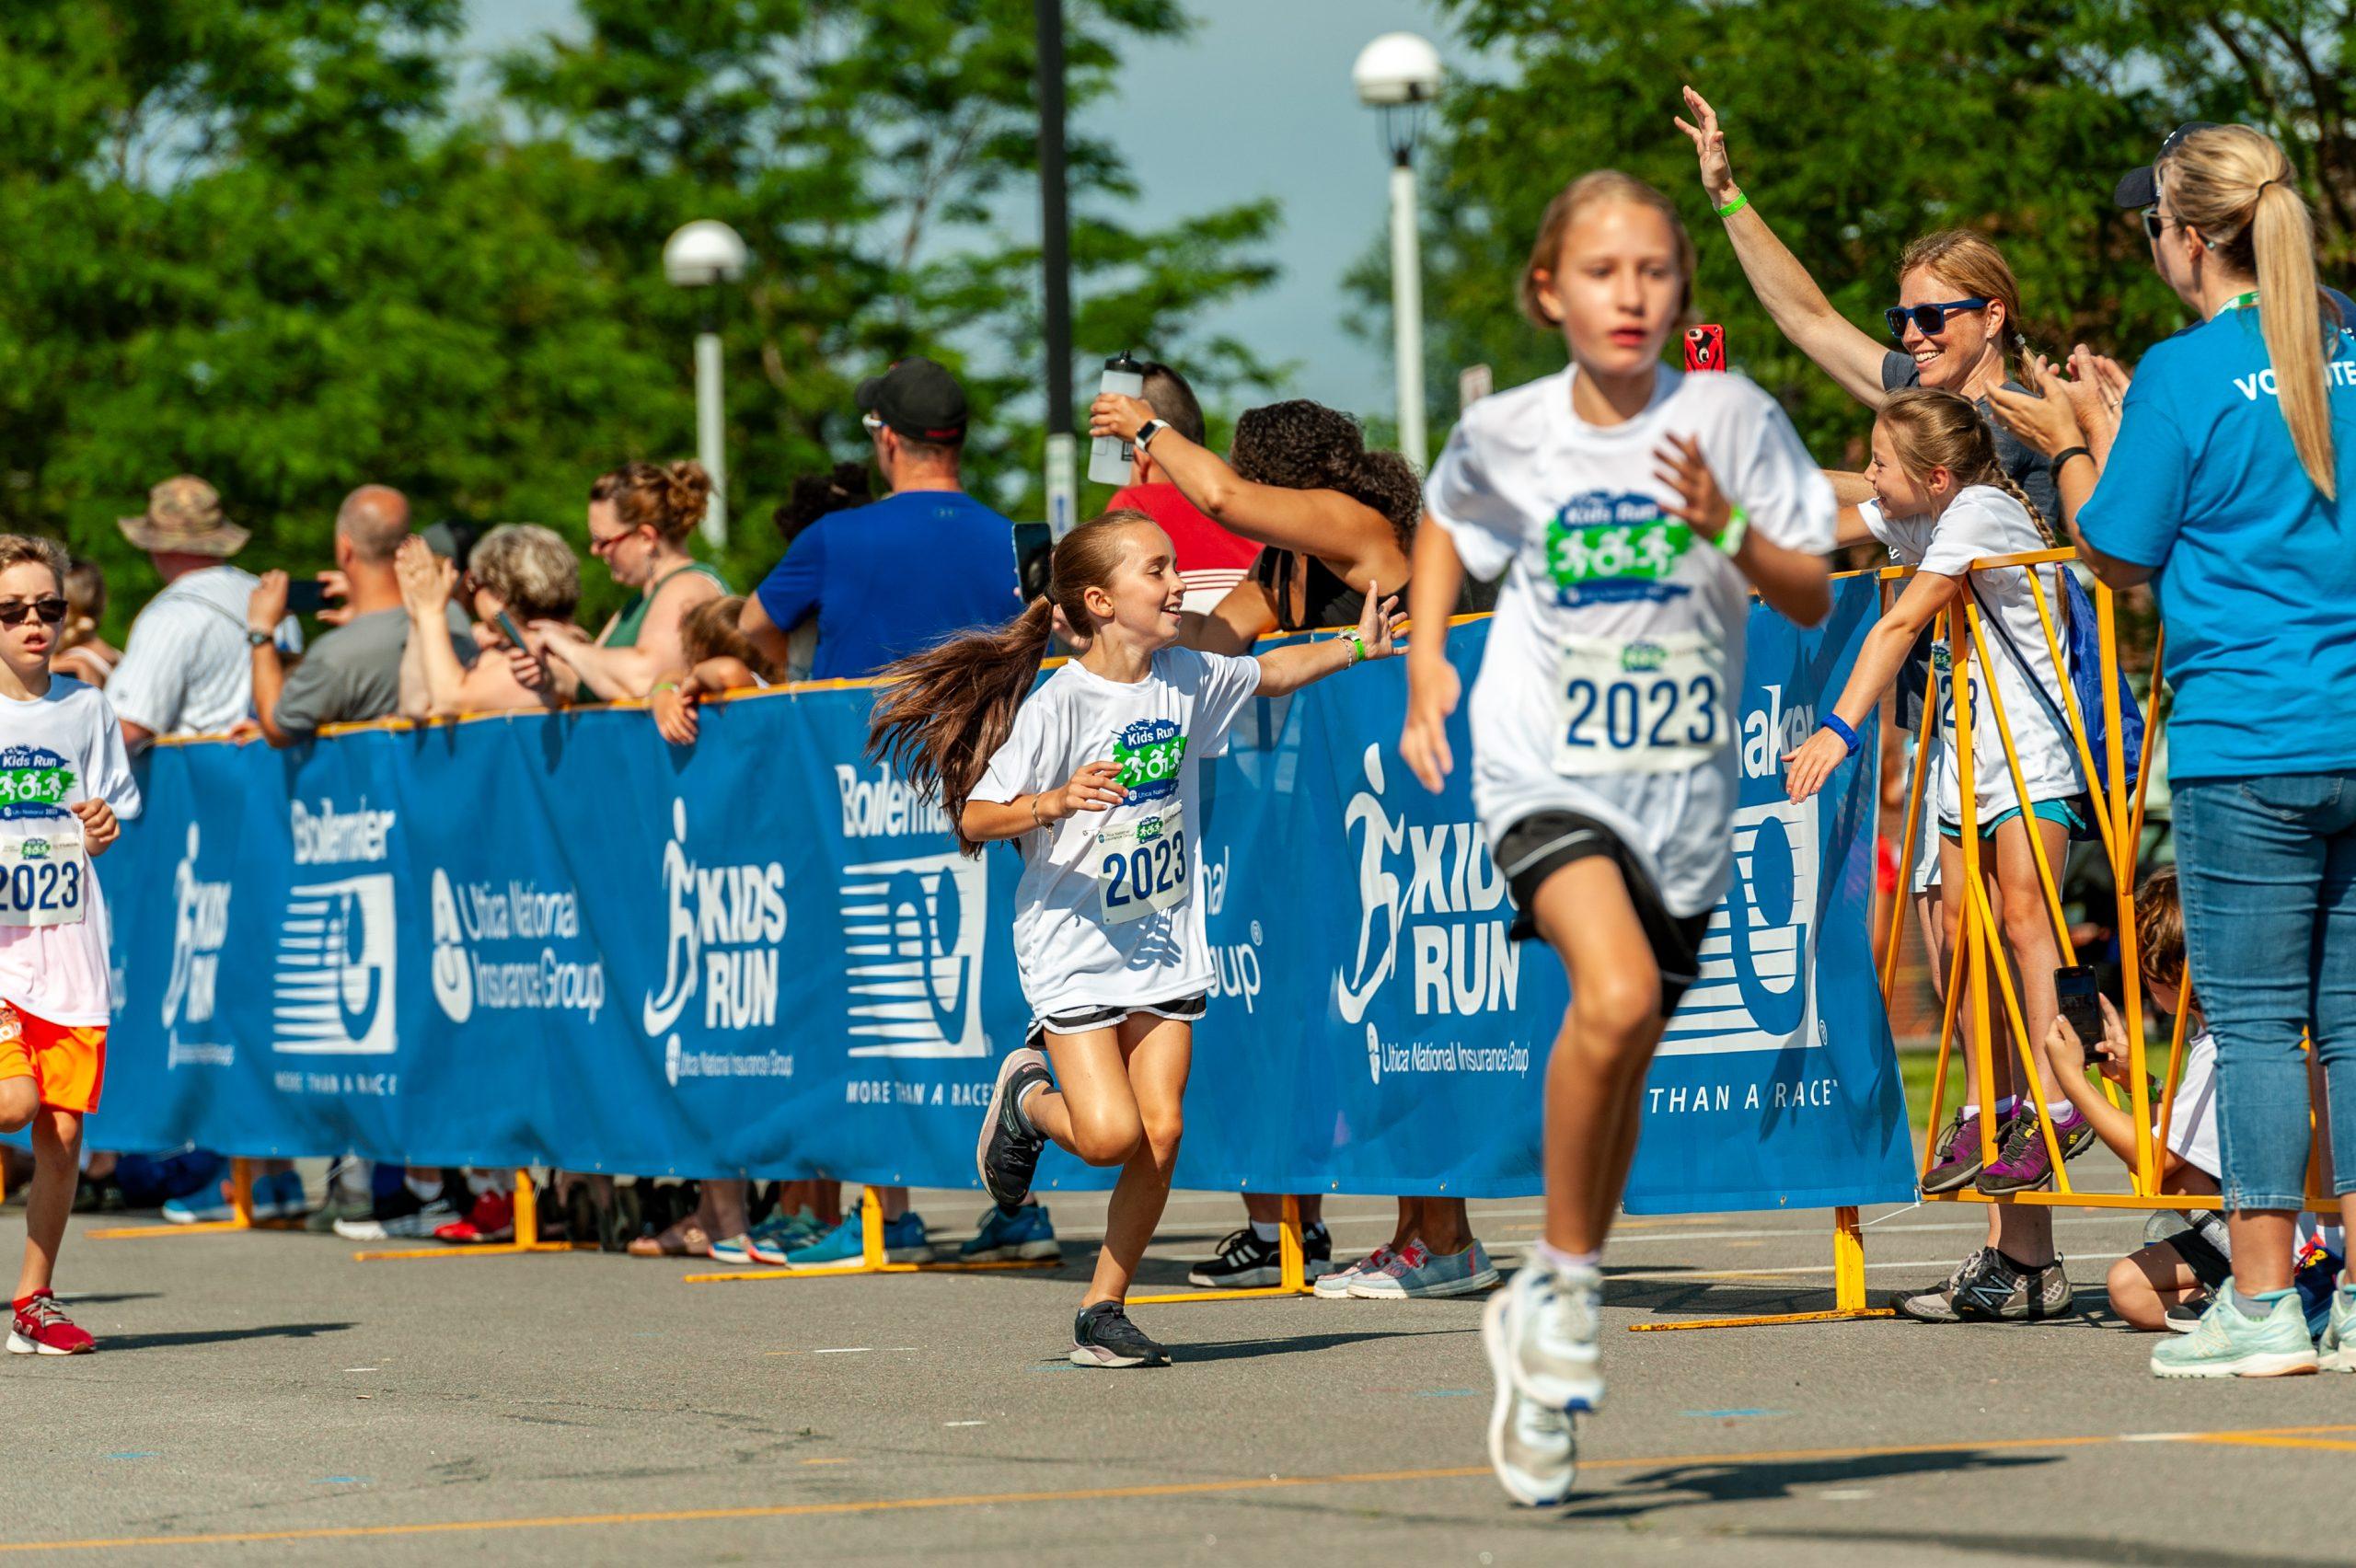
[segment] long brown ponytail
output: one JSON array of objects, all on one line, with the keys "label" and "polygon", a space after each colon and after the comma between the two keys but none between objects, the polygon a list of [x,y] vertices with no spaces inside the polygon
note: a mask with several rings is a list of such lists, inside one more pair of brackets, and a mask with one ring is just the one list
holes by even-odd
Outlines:
[{"label": "long brown ponytail", "polygon": [[2195,230],[2219,258],[2258,282],[2258,315],[2279,405],[2303,468],[2324,497],[2336,500],[2336,466],[2323,318],[2338,312],[2317,284],[2315,223],[2287,156],[2271,138],[2248,125],[2212,126],[2190,134],[2159,167],[2161,189],[2171,217]]},{"label": "long brown ponytail", "polygon": [[1930,472],[1936,467],[1947,467],[1958,486],[1985,485],[2003,490],[2021,504],[2049,548],[2056,543],[2050,526],[2037,507],[2001,465],[1988,421],[1971,401],[1954,392],[1942,389],[1911,388],[1889,395],[1877,413],[1877,423],[1887,429],[1900,468],[1918,482],[1927,484]]},{"label": "long brown ponytail", "polygon": [[1055,609],[1061,609],[1068,625],[1078,630],[1093,630],[1084,596],[1087,589],[1105,587],[1123,560],[1130,529],[1156,525],[1143,512],[1120,508],[1081,525],[1055,546],[1047,592],[1019,617],[997,628],[962,634],[887,665],[878,675],[886,682],[872,709],[868,755],[887,764],[912,786],[939,799],[964,854],[977,854],[982,847],[963,832],[962,812],[995,753],[1003,744],[1049,647]]}]

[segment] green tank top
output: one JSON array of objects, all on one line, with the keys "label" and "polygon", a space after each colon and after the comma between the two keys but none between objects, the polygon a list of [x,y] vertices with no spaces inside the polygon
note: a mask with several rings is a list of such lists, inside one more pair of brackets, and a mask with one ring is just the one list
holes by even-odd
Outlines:
[{"label": "green tank top", "polygon": [[699,574],[710,580],[725,596],[732,591],[725,579],[713,568],[704,563],[692,561],[661,577],[620,613],[603,646],[609,648],[635,647],[644,620],[653,601],[664,586],[678,576],[688,573]]}]

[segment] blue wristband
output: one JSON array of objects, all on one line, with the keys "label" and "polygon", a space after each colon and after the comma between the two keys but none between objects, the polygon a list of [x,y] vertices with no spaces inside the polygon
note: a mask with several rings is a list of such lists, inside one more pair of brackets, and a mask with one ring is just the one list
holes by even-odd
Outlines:
[{"label": "blue wristband", "polygon": [[1831,732],[1843,742],[1850,755],[1854,756],[1859,749],[1860,739],[1856,732],[1835,713],[1826,713],[1821,721],[1821,727]]}]

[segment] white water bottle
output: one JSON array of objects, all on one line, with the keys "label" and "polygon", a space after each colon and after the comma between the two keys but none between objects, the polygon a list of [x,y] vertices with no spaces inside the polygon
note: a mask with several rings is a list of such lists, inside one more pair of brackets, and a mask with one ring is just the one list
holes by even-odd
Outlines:
[{"label": "white water bottle", "polygon": [[[1119,488],[1130,483],[1132,445],[1116,435],[1101,435],[1092,440],[1088,476],[1091,482]],[[1106,362],[1099,394],[1119,394],[1134,398],[1142,396],[1144,388],[1143,367],[1126,351]]]}]

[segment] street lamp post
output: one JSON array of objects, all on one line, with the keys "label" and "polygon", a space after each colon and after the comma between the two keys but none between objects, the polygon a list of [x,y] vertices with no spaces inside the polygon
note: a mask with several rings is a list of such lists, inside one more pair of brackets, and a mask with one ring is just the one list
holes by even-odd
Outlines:
[{"label": "street lamp post", "polygon": [[696,386],[699,459],[711,478],[712,490],[703,525],[704,538],[716,548],[726,545],[727,516],[722,365],[717,284],[734,282],[743,276],[747,250],[740,236],[725,223],[708,219],[690,222],[673,233],[664,248],[664,267],[668,281],[676,286],[712,289],[704,297],[702,317],[695,346]]},{"label": "street lamp post", "polygon": [[1426,456],[1422,335],[1419,234],[1413,153],[1421,127],[1422,110],[1438,91],[1444,72],[1437,50],[1422,37],[1403,31],[1379,36],[1362,50],[1353,67],[1353,80],[1361,104],[1381,110],[1383,136],[1392,159],[1391,225],[1399,450],[1420,469]]}]

